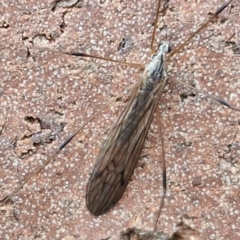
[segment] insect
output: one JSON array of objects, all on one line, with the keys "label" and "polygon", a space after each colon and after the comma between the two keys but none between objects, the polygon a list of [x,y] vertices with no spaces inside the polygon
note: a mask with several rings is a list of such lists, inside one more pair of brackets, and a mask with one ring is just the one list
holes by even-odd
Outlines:
[{"label": "insect", "polygon": [[29,120],[31,120],[30,118]]}]

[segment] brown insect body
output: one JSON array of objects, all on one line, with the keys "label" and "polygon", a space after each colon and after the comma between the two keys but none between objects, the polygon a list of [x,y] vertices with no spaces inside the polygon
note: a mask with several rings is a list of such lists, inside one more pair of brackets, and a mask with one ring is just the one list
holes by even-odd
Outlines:
[{"label": "brown insect body", "polygon": [[125,110],[120,117],[117,124],[113,128],[110,133],[98,156],[92,173],[87,188],[87,193],[86,200],[87,206],[90,212],[95,215],[100,215],[106,212],[119,201],[123,194],[136,165],[139,155],[141,151],[159,99],[163,91],[167,81],[164,65],[165,58],[165,54],[170,51],[169,42],[160,43],[157,53],[153,55],[151,62],[146,67],[141,80],[137,89],[131,100],[128,104]]}]

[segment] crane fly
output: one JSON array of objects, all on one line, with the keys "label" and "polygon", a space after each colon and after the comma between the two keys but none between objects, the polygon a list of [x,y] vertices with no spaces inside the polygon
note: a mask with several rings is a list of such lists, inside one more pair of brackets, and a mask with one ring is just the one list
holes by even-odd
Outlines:
[{"label": "crane fly", "polygon": [[[146,136],[159,100],[167,83],[167,78],[165,70],[165,55],[171,51],[170,42],[164,42],[159,45],[157,52],[152,57],[150,63],[146,66],[135,92],[118,121],[109,134],[107,139],[98,156],[92,173],[87,186],[86,202],[88,208],[91,213],[97,216],[105,213],[119,201],[123,194],[133,172],[142,149]],[[203,28],[209,23],[206,23],[187,39],[175,52],[177,52]],[[163,181],[164,195],[166,191],[166,172],[165,161],[163,161]],[[227,7],[232,2],[230,1],[217,10],[213,17],[215,17]],[[222,104],[231,108],[234,108],[222,99],[213,97]],[[161,202],[160,210],[163,205]]]},{"label": "crane fly", "polygon": [[163,42],[159,47],[157,53],[153,55],[151,62],[146,67],[139,85],[134,95],[119,119],[117,125],[110,133],[98,156],[95,166],[88,183],[86,199],[88,210],[95,215],[100,215],[106,212],[119,201],[123,194],[133,172],[143,145],[158,102],[161,95],[167,82],[167,80],[164,63],[166,53],[170,52],[170,42]]},{"label": "crane fly", "polygon": [[[150,62],[146,67],[135,91],[131,99],[115,125],[113,127],[99,154],[87,185],[86,202],[87,207],[91,213],[97,216],[104,214],[114,206],[122,196],[133,172],[140,154],[157,105],[167,83],[167,78],[165,70],[165,55],[170,54],[168,58],[178,52],[200,31],[214,18],[226,8],[234,0],[231,0],[218,9],[211,19],[192,35],[178,48],[174,52],[170,53],[170,42],[167,41],[160,43],[157,51],[153,56]],[[81,127],[59,146],[56,155],[75,137],[82,128]],[[166,172],[165,161],[163,161],[163,184],[164,192],[158,215],[160,214],[166,190]],[[222,99],[211,96],[215,100],[228,107],[238,110],[234,108],[228,103]],[[28,179],[7,198],[9,198],[18,192],[29,179]],[[71,55],[88,57],[88,54],[69,53],[65,53]],[[45,167],[52,159],[53,155],[44,164]],[[44,167],[41,167],[33,174],[35,175]],[[159,8],[162,2],[159,1]]]}]

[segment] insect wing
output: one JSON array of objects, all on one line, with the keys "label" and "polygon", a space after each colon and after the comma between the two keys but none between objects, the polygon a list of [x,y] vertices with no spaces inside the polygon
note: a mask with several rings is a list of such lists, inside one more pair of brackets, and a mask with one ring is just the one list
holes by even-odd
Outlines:
[{"label": "insect wing", "polygon": [[119,119],[119,124],[113,128],[100,152],[95,164],[95,166],[90,178],[87,188],[86,204],[90,212],[95,215],[100,215],[106,212],[119,201],[123,194],[127,185],[136,165],[138,157],[141,151],[160,96],[166,83],[165,78],[162,83],[158,87],[157,91],[155,92],[155,96],[146,96],[140,94],[132,99]]}]

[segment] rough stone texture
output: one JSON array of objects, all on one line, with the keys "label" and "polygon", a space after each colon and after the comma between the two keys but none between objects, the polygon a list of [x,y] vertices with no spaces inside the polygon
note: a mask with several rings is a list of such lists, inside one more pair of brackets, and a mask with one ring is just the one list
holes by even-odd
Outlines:
[{"label": "rough stone texture", "polygon": [[[140,70],[103,61],[78,58],[49,51],[39,51],[40,47],[62,51],[80,51],[96,55],[145,64],[149,58],[152,24],[156,10],[156,1],[46,1],[17,1],[2,0],[0,12],[0,52],[1,56],[0,89],[0,173],[1,199],[14,190],[25,176],[29,176],[66,137],[85,122],[93,114],[128,87],[139,79]],[[168,189],[164,207],[158,225],[159,238],[184,239],[240,239],[240,203],[239,198],[240,162],[239,112],[229,109],[173,80],[183,81],[210,94],[218,95],[228,100],[235,106],[240,108],[240,94],[239,17],[240,5],[238,0],[234,0],[232,6],[228,8],[181,52],[169,59],[167,68],[170,81],[162,98],[162,117],[167,167]],[[86,185],[96,157],[106,134],[123,108],[128,95],[122,96],[87,125],[53,162],[13,197],[11,202],[1,206],[0,231],[0,239],[131,239],[149,239],[149,231],[152,231],[162,192],[162,167],[161,139],[159,135],[159,116],[155,117],[137,167],[130,183],[122,199],[111,211],[104,215],[96,218],[89,213],[85,205],[85,195]],[[189,1],[171,0],[163,22],[159,21],[159,26],[167,25],[167,30],[158,31],[156,38],[158,42],[173,34],[171,41],[174,49],[178,45],[225,1],[220,0],[206,1]]]}]

